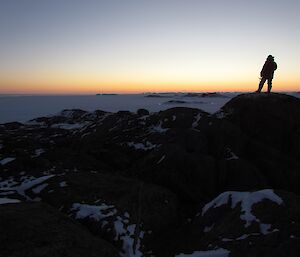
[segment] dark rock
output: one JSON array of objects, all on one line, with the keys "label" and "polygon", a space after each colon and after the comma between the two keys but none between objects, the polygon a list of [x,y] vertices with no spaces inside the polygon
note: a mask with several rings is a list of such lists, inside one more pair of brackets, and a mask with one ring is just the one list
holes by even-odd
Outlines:
[{"label": "dark rock", "polygon": [[131,169],[139,171],[136,175],[141,179],[153,183],[161,185],[168,188],[177,194],[182,200],[199,202],[215,192],[216,188],[216,178],[214,158],[197,152],[188,152],[173,144],[168,145],[170,146],[165,146],[157,152],[153,153],[143,160],[137,163],[137,167],[135,166]]},{"label": "dark rock", "polygon": [[[114,222],[123,222],[119,217],[128,220],[124,225],[138,226],[138,228],[144,235],[141,240],[140,244],[143,249],[152,249],[159,235],[165,230],[176,225],[178,221],[177,212],[177,200],[175,195],[166,189],[155,185],[144,183],[140,181],[96,172],[76,172],[54,177],[47,181],[47,186],[44,190],[37,194],[32,190],[30,197],[37,196],[41,198],[43,202],[46,202],[68,214],[71,215],[74,204],[86,204],[93,207],[103,205],[112,206],[116,213],[106,218],[98,219],[93,218],[97,213],[88,217],[82,221],[93,233],[108,241],[121,251],[125,243],[122,238],[116,239],[117,228]],[[147,233],[151,230],[151,234]],[[102,213],[98,212],[99,216]]]},{"label": "dark rock", "polygon": [[16,130],[21,128],[22,126],[23,128],[23,124],[19,122],[8,122],[10,123],[6,123],[2,125],[6,128],[4,129],[11,130]]},{"label": "dark rock", "polygon": [[171,100],[164,103],[165,104],[183,104],[188,102],[181,100],[180,100]]},{"label": "dark rock", "polygon": [[159,112],[157,117],[158,119],[161,123],[163,128],[175,128],[186,129],[193,128],[197,126],[199,121],[204,117],[205,117],[209,114],[199,109],[183,107],[176,107],[161,111]]},{"label": "dark rock", "polygon": [[253,93],[240,95],[229,101],[222,109],[227,119],[240,127],[246,134],[263,142],[268,145],[276,148],[282,152],[291,155],[296,156],[300,156],[300,99],[288,95],[272,93],[270,94],[261,94]]},{"label": "dark rock", "polygon": [[[141,109],[136,113],[125,111],[110,113],[102,111],[88,112],[81,110],[65,110],[56,115],[38,118],[28,123],[12,123],[0,125],[0,162],[9,157],[16,158],[11,162],[0,166],[0,195],[24,201],[29,200],[41,200],[79,221],[97,236],[111,243],[122,255],[128,254],[136,248],[140,255],[149,256],[152,250],[153,255],[168,257],[181,252],[191,253],[195,251],[222,247],[230,250],[232,256],[270,256],[284,255],[285,250],[295,257],[298,231],[298,213],[299,203],[298,196],[291,193],[299,194],[300,146],[300,100],[293,97],[279,94],[244,94],[232,99],[218,113],[211,115],[199,109],[178,107],[150,114],[147,110]],[[286,205],[278,206],[267,201],[254,206],[253,213],[265,224],[272,224],[272,228],[281,230],[263,235],[255,235],[260,228],[259,221],[246,229],[240,219],[241,213],[240,204],[230,209],[229,204],[212,209],[206,216],[196,215],[202,205],[224,191],[253,191],[265,188],[288,191],[279,193],[284,200]],[[197,94],[193,97],[220,97],[215,94],[203,95]],[[42,182],[38,180],[47,175],[56,175]],[[243,238],[241,233],[250,233],[248,238]],[[294,227],[288,223],[289,219],[296,222]]]},{"label": "dark rock", "polygon": [[149,115],[149,111],[145,109],[139,109],[138,108],[137,113],[139,116],[144,116]]},{"label": "dark rock", "polygon": [[[173,234],[170,239],[171,244],[176,240],[176,253],[183,252],[187,253],[195,251],[203,251],[222,248],[230,250],[230,256],[236,256],[240,257],[245,256],[296,256],[299,252],[299,247],[300,221],[299,217],[300,207],[300,198],[293,194],[281,191],[277,191],[274,196],[278,198],[278,202],[264,198],[258,200],[257,196],[251,196],[249,192],[245,194],[244,192],[226,192],[215,199],[214,205],[204,207],[195,218],[192,223],[188,223],[184,228]],[[273,192],[270,190],[264,190],[251,193],[262,194],[266,191]],[[247,226],[245,219],[251,220]],[[224,200],[228,195],[232,196]]]},{"label": "dark rock", "polygon": [[219,93],[213,92],[211,93],[188,93],[183,96],[188,97],[227,97]]},{"label": "dark rock", "polygon": [[145,97],[149,97],[154,98],[158,97],[159,98],[166,97],[166,96],[158,94],[149,94],[145,95]]},{"label": "dark rock", "polygon": [[20,203],[16,204],[10,204],[0,205],[0,256],[31,257],[60,257],[64,256],[68,257],[81,256],[105,256],[109,257],[114,256],[119,256],[116,250],[108,243],[92,235],[83,227],[66,216],[62,214],[57,210],[45,204],[39,203]]},{"label": "dark rock", "polygon": [[227,97],[219,93],[213,92],[211,93],[203,93],[202,92],[201,97]]}]

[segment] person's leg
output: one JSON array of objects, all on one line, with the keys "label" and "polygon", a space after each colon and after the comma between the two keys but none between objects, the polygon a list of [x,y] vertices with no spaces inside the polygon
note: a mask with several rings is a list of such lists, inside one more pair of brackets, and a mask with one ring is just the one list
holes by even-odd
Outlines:
[{"label": "person's leg", "polygon": [[272,78],[269,78],[268,81],[268,93],[270,93],[272,88]]},{"label": "person's leg", "polygon": [[266,80],[266,78],[262,77],[260,82],[259,85],[258,90],[256,92],[260,93]]}]

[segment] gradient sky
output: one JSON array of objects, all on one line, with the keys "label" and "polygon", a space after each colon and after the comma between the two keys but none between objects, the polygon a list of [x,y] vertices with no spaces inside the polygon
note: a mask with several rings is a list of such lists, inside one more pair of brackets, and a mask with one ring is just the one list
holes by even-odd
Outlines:
[{"label": "gradient sky", "polygon": [[273,54],[278,65],[273,84],[274,90],[300,90],[300,29],[300,0],[294,0],[96,0],[0,0],[0,93],[73,93],[171,91],[239,91],[256,90],[259,79],[259,72],[268,54]]}]

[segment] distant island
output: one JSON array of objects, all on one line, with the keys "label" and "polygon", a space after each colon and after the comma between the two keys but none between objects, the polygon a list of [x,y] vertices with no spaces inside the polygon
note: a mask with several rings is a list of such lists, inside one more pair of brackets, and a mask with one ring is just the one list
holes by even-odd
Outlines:
[{"label": "distant island", "polygon": [[104,96],[115,95],[119,95],[115,93],[98,93],[95,95],[100,96]]}]

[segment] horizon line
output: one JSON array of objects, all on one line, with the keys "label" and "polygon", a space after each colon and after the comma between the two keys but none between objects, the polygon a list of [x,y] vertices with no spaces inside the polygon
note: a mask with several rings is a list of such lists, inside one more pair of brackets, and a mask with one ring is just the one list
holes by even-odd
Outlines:
[{"label": "horizon line", "polygon": [[[144,92],[116,92],[94,93],[43,93],[1,93],[0,91],[0,96],[89,96],[93,95],[94,96],[99,95],[97,96],[106,95],[129,95],[150,94],[172,94],[176,93],[177,94],[198,93],[250,93],[254,93],[255,91],[256,90],[251,91],[247,90],[243,91],[242,90],[234,91],[218,91],[212,90],[214,91],[158,91],[148,92],[150,91]],[[280,90],[276,91],[272,91],[272,93],[299,93],[300,91],[294,90]]]}]

